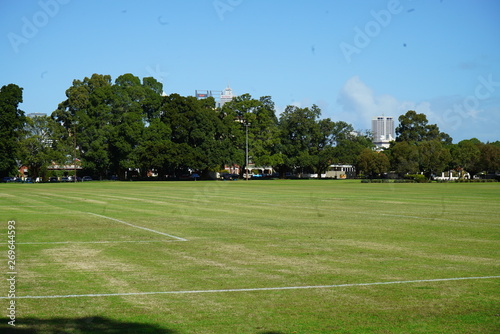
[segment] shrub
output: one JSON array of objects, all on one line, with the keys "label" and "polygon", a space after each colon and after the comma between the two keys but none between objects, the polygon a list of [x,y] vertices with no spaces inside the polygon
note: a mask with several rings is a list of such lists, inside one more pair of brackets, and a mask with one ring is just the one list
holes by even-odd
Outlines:
[{"label": "shrub", "polygon": [[408,174],[403,177],[406,179],[412,180],[417,183],[425,183],[429,182],[425,175],[419,174]]}]

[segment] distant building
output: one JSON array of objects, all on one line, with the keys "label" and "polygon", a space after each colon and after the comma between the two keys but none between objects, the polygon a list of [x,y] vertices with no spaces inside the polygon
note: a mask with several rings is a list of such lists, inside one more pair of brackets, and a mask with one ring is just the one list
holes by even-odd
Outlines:
[{"label": "distant building", "polygon": [[232,89],[228,86],[223,91],[215,90],[195,90],[195,94],[196,98],[201,99],[207,98],[209,97],[213,97],[216,103],[216,108],[220,108],[226,103],[230,101],[235,97],[233,94]]},{"label": "distant building", "polygon": [[26,116],[30,118],[39,117],[43,117],[48,116],[44,113],[30,113],[26,115]]},{"label": "distant building", "polygon": [[220,97],[220,107],[221,107],[226,103],[231,101],[234,97],[232,91],[232,90],[228,85],[223,92]]},{"label": "distant building", "polygon": [[220,104],[220,97],[222,93],[222,91],[206,90],[195,90],[195,97],[198,99],[204,99],[209,97],[213,97],[218,105],[219,102]]},{"label": "distant building", "polygon": [[330,165],[326,173],[326,177],[329,178],[340,179],[344,179],[355,178],[356,176],[356,170],[354,165],[344,164],[332,164],[334,165]]},{"label": "distant building", "polygon": [[379,148],[389,148],[390,142],[395,140],[395,134],[394,121],[393,117],[381,116],[377,116],[372,119],[372,125],[373,143]]}]

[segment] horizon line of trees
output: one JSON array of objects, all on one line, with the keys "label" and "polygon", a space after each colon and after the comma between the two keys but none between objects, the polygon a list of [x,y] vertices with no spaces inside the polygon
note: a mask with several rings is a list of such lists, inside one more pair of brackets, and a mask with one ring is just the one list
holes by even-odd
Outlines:
[{"label": "horizon line of trees", "polygon": [[163,95],[163,85],[152,77],[139,78],[131,74],[120,75],[113,83],[110,75],[93,74],[90,78],[75,81],[66,91],[66,98],[50,116],[29,118],[19,108],[22,98],[22,89],[13,83],[0,88],[0,177],[16,175],[19,165],[27,166],[31,177],[48,177],[48,168],[52,163],[71,164],[78,160],[85,173],[102,179],[114,174],[123,180],[128,170],[138,168],[144,178],[148,171],[155,170],[161,178],[167,175],[180,175],[188,170],[195,170],[205,177],[212,171],[220,171],[227,165],[245,166],[246,135],[248,130],[250,160],[257,166],[271,166],[283,176],[287,173],[324,173],[332,163],[355,164],[358,172],[367,177],[377,177],[392,170],[401,175],[423,173],[428,177],[454,168],[475,173],[500,171],[500,142],[483,143],[474,138],[453,144],[450,136],[440,131],[436,124],[428,124],[426,116],[411,110],[399,117],[399,125],[396,129],[396,139],[387,150],[375,151],[370,132],[358,133],[348,123],[321,117],[321,109],[317,106],[307,107],[287,106],[282,114],[277,117],[274,103],[269,95],[256,99],[247,94],[239,96],[217,109],[214,98],[201,99],[191,96]]}]

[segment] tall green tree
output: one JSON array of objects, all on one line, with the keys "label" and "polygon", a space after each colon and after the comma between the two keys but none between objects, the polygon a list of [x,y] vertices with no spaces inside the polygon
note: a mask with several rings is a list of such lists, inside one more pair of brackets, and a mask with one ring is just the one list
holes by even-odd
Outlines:
[{"label": "tall green tree", "polygon": [[285,110],[281,115],[279,124],[281,137],[281,147],[284,158],[284,162],[281,168],[281,172],[297,170],[300,172],[312,172],[314,163],[313,158],[313,151],[315,148],[315,136],[317,136],[318,128],[317,122],[321,114],[321,110],[315,105],[311,108],[301,108],[294,106],[287,106]]},{"label": "tall green tree", "polygon": [[311,108],[300,108],[293,106],[288,106],[281,116],[279,124],[281,139],[281,148],[283,155],[283,160],[282,171],[291,171],[295,169],[301,172],[313,172],[318,174],[318,177],[327,170],[328,166],[338,157],[340,143],[342,143],[352,139],[352,126],[344,122],[334,122],[328,118],[324,119],[320,119],[321,109],[314,104]]},{"label": "tall green tree", "polygon": [[436,124],[429,124],[426,115],[422,113],[418,114],[415,110],[410,110],[404,115],[399,116],[399,125],[396,129],[396,141],[399,142],[405,141],[410,143],[431,140],[439,140],[444,143],[451,144],[452,138],[447,134],[441,132]]},{"label": "tall green tree", "polygon": [[452,158],[453,168],[459,167],[469,172],[476,173],[480,171],[475,168],[478,166],[481,153],[479,145],[470,140],[462,140],[457,144],[452,146],[451,151]]},{"label": "tall green tree", "polygon": [[147,122],[150,122],[154,119],[159,118],[159,113],[160,109],[163,99],[162,97],[163,93],[163,84],[155,79],[151,77],[144,77],[143,80],[142,85],[144,89],[144,94],[143,98],[140,102]]},{"label": "tall green tree", "polygon": [[381,176],[381,174],[385,173],[389,171],[390,163],[388,157],[384,153],[380,152],[376,152],[372,150],[368,149],[364,149],[360,154],[358,160],[357,167],[358,171],[359,171],[370,178]]},{"label": "tall green tree", "polygon": [[359,157],[361,152],[366,149],[371,149],[375,146],[373,145],[371,134],[353,134],[352,126],[344,122],[336,122],[336,124],[343,123],[341,135],[339,137],[336,142],[336,146],[334,150],[334,157],[333,162],[343,164],[350,164],[357,165]]},{"label": "tall green tree", "polygon": [[53,112],[52,117],[62,126],[67,130],[61,140],[65,141],[69,141],[76,138],[76,146],[78,150],[78,155],[82,157],[82,166],[87,172],[102,178],[106,176],[111,166],[111,158],[109,146],[110,142],[110,134],[113,124],[113,102],[114,98],[113,93],[111,79],[109,75],[92,74],[91,78],[85,77],[84,80],[74,80],[72,85],[66,92],[67,99],[59,104],[58,108]]},{"label": "tall green tree", "polygon": [[452,159],[449,149],[445,147],[439,140],[429,140],[418,144],[419,154],[419,161],[420,171],[422,172],[429,178],[433,175],[440,173],[445,170],[447,166]]},{"label": "tall green tree", "polygon": [[118,175],[123,178],[127,169],[134,168],[138,165],[136,148],[141,141],[146,123],[160,116],[162,85],[153,78],[144,78],[142,84],[138,77],[128,73],[118,77],[113,84],[109,75],[94,74],[81,80],[74,80],[72,85],[66,92],[67,99],[59,104],[57,109],[51,116],[67,130],[62,139],[68,141],[76,139],[76,146],[81,157],[83,167],[87,172],[102,178],[111,173]]},{"label": "tall green tree", "polygon": [[[231,146],[231,140],[227,134],[226,127],[231,125],[224,120],[225,115],[215,108],[215,102],[212,98],[199,100],[192,96],[184,97],[177,94],[171,94],[165,98],[161,113],[163,121],[168,124],[171,130],[171,138],[175,148],[183,148],[175,158],[178,170],[189,168],[199,170],[205,175],[212,171],[218,171],[222,165],[232,162],[234,152]],[[234,119],[231,115],[228,121],[234,124]]]},{"label": "tall green tree", "polygon": [[[274,102],[270,96],[264,96],[259,99],[252,98],[251,94],[244,94],[235,98],[224,105],[221,112],[226,115],[230,116],[227,121],[234,117],[232,125],[227,128],[232,128],[232,134],[236,144],[234,157],[240,157],[236,163],[243,167],[241,171],[245,170],[246,160],[244,154],[246,150],[246,135],[248,130],[249,162],[259,167],[266,166],[270,166],[276,168],[284,163],[284,156],[281,151],[281,142],[280,131],[276,114]],[[232,127],[237,124],[237,128]]]},{"label": "tall green tree", "polygon": [[20,156],[19,153],[19,143],[23,135],[23,131],[25,119],[24,112],[18,108],[19,104],[23,102],[22,92],[22,88],[14,84],[10,84],[0,88],[0,173],[0,177],[11,176],[16,174],[17,167]]},{"label": "tall green tree", "polygon": [[274,167],[283,163],[283,157],[280,153],[279,149],[281,144],[279,135],[278,120],[276,116],[275,105],[270,96],[260,97],[258,106],[252,110],[254,116],[252,120],[253,122],[249,128],[251,138],[250,142],[252,161],[258,166],[270,166]]},{"label": "tall green tree", "polygon": [[39,177],[46,178],[47,168],[52,162],[64,163],[68,162],[73,163],[73,153],[68,143],[63,142],[59,139],[60,131],[61,130],[57,123],[51,118],[47,116],[39,116],[32,118],[27,118],[25,126],[25,135],[20,144],[22,161],[22,164],[28,166],[29,175],[34,178]]},{"label": "tall green tree", "polygon": [[140,143],[135,147],[133,155],[138,167],[139,167],[142,177],[147,177],[146,173],[150,170],[156,170],[160,179],[164,179],[167,174],[173,174],[176,166],[174,162],[175,154],[175,147],[171,140],[171,131],[170,127],[158,118],[154,118],[144,130]]},{"label": "tall green tree", "polygon": [[311,152],[314,172],[317,173],[319,179],[322,173],[326,172],[334,157],[335,151],[335,145],[340,135],[343,137],[340,133],[336,132],[339,128],[339,126],[328,118],[327,118],[317,121],[312,140]]},{"label": "tall green tree", "polygon": [[133,168],[137,167],[137,161],[134,160],[133,152],[138,145],[142,137],[145,125],[145,121],[148,117],[143,108],[142,102],[146,99],[147,92],[151,88],[142,86],[139,78],[130,74],[125,74],[118,77],[112,87],[112,97],[111,107],[112,117],[109,129],[109,143],[110,167],[114,174],[118,175],[121,179],[125,178],[125,173],[127,169]]},{"label": "tall green tree", "polygon": [[494,144],[489,143],[483,144],[479,146],[480,151],[479,164],[479,169],[485,172],[490,173],[495,173],[500,171],[500,147]]},{"label": "tall green tree", "polygon": [[406,141],[397,142],[391,146],[388,151],[390,158],[391,166],[392,170],[396,172],[401,176],[408,174],[415,174],[419,172],[419,151],[417,145],[414,143],[410,143]]}]

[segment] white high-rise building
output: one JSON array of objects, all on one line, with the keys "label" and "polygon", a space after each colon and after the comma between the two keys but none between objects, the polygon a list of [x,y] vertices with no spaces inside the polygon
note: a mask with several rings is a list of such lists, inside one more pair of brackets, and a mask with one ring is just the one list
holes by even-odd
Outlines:
[{"label": "white high-rise building", "polygon": [[390,142],[395,140],[395,134],[394,121],[393,117],[381,116],[377,116],[372,119],[372,125],[373,143],[379,148],[389,148]]},{"label": "white high-rise building", "polygon": [[220,97],[220,107],[221,107],[226,103],[231,101],[234,97],[232,91],[232,90],[229,85],[224,89],[224,90]]}]

